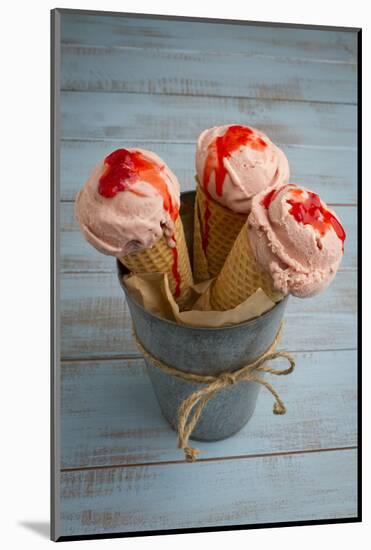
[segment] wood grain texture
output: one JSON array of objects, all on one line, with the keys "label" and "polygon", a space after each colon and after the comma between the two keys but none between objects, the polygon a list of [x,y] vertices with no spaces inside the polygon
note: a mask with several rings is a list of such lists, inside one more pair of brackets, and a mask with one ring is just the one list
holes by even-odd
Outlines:
[{"label": "wood grain texture", "polygon": [[[61,347],[62,359],[105,358],[138,355],[135,345],[131,337],[131,319],[123,291],[120,286],[115,273],[66,273],[61,275],[61,314],[62,318]],[[331,287],[319,295],[307,300],[290,299],[286,312],[286,325],[282,346],[294,351],[299,350],[353,349],[356,345],[356,273],[352,271],[339,272]]]},{"label": "wood grain texture", "polygon": [[217,125],[228,124],[235,122],[255,126],[268,134],[274,141],[283,145],[321,146],[327,148],[356,149],[356,107],[352,105],[287,101],[172,95],[161,95],[118,93],[104,94],[96,92],[89,93],[77,92],[61,92],[61,137],[79,139],[120,139],[160,141],[189,142],[193,144],[203,129]]},{"label": "wood grain texture", "polygon": [[[74,203],[61,203],[61,272],[68,272],[90,271],[101,272],[113,272],[116,268],[115,263],[112,257],[101,254],[89,244],[87,243],[79,229],[74,213]],[[347,237],[344,258],[340,267],[341,270],[350,269],[356,269],[357,261],[356,239],[357,229],[356,230],[357,214],[356,207],[348,207],[336,206],[336,211],[342,221]]]},{"label": "wood grain texture", "polygon": [[[61,468],[75,468],[184,460],[183,452],[176,448],[176,435],[163,417],[153,391],[142,360],[132,360],[63,363],[62,368],[61,419],[62,451]],[[296,372],[289,377],[271,378],[272,382],[287,406],[287,414],[279,417],[272,415],[272,396],[262,388],[255,413],[247,425],[233,437],[217,442],[194,442],[200,448],[202,459],[354,446],[357,442],[356,409],[356,351],[351,351],[333,352],[297,353],[295,357],[297,364]]]},{"label": "wood grain texture", "polygon": [[[60,536],[350,517],[356,516],[357,465],[356,438],[356,357],[357,331],[356,308],[356,108],[355,104],[357,33],[164,20],[77,14],[62,14],[62,95],[60,104],[62,125],[61,176],[61,233],[61,284],[62,406],[61,417],[62,452]],[[266,132],[288,155],[293,180],[317,191],[341,216],[348,234],[342,270],[328,290],[309,300],[289,299],[282,347],[295,353],[298,367],[293,375],[272,380],[288,406],[288,413],[281,417],[273,416],[271,395],[262,389],[254,417],[239,434],[222,442],[200,443],[203,461],[187,465],[175,445],[175,435],[161,415],[142,362],[131,337],[131,317],[117,278],[114,260],[99,254],[83,240],[74,221],[72,201],[96,162],[117,147],[142,147],[156,151],[178,175],[183,190],[194,189],[194,156],[196,139],[203,128],[234,122],[256,126]]]},{"label": "wood grain texture", "polygon": [[130,467],[61,473],[61,535],[105,533],[216,526],[353,517],[357,515],[356,488],[357,471],[355,450],[277,456],[208,462]]},{"label": "wood grain texture", "polygon": [[289,63],[296,59],[321,61],[325,63],[335,61],[357,63],[357,32],[344,32],[325,30],[299,29],[280,27],[224,23],[216,21],[213,23],[201,21],[194,22],[178,20],[154,20],[135,17],[77,14],[72,15],[62,14],[61,35],[62,44],[90,46],[123,47],[176,51],[225,52],[232,54],[243,54],[260,55],[264,57],[282,57]]},{"label": "wood grain texture", "polygon": [[87,91],[122,92],[158,94],[173,94],[211,96],[245,97],[264,99],[274,99],[320,101],[340,103],[357,103],[356,84],[356,65],[345,63],[327,63],[293,59],[289,64],[285,58],[268,57],[264,58],[260,55],[232,55],[227,52],[186,52],[170,50],[148,50],[128,48],[115,48],[76,46],[62,46],[61,89],[67,91]]},{"label": "wood grain texture", "polygon": [[[61,183],[60,188],[62,201],[73,201],[77,192],[81,188],[95,164],[109,153],[120,147],[140,147],[154,151],[165,161],[176,174],[179,180],[183,191],[194,189],[195,185],[194,177],[195,173],[195,153],[196,143],[146,142],[130,140],[81,141],[77,140],[62,142],[61,151]],[[356,192],[357,167],[355,150],[346,149],[340,151],[336,149],[316,147],[311,148],[284,145],[277,143],[284,151],[290,163],[292,181],[299,183],[316,190],[328,204],[355,204],[357,199]]]}]

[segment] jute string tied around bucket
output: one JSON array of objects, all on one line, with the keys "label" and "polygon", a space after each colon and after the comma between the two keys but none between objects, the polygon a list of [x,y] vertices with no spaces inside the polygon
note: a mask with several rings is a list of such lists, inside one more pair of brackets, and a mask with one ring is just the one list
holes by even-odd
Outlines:
[{"label": "jute string tied around bucket", "polygon": [[[191,393],[181,404],[178,411],[177,429],[178,435],[178,448],[183,449],[187,461],[192,462],[196,461],[199,449],[188,446],[188,441],[208,401],[219,392],[229,386],[242,381],[254,381],[266,387],[275,398],[273,409],[274,414],[285,414],[286,408],[283,402],[274,388],[269,382],[258,376],[256,372],[261,372],[276,375],[288,375],[294,370],[295,362],[291,354],[283,351],[277,353],[275,350],[281,338],[283,327],[283,320],[275,337],[268,349],[257,359],[241,368],[232,372],[225,371],[216,375],[204,375],[183,371],[168,365],[154,356],[145,349],[134,331],[134,338],[139,349],[148,360],[166,374],[184,380],[204,384],[202,388]],[[264,365],[268,362],[280,358],[285,358],[290,364],[289,368],[280,370]]]}]

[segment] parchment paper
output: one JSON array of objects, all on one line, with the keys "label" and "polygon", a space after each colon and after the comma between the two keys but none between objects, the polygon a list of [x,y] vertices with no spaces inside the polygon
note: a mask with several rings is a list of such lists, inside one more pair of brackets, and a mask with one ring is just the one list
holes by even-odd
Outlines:
[{"label": "parchment paper", "polygon": [[178,307],[170,291],[167,275],[163,273],[128,274],[123,277],[123,281],[131,296],[146,309],[166,319],[182,324],[197,327],[219,327],[236,324],[250,320],[259,316],[272,308],[275,304],[260,288],[244,302],[233,309],[221,312],[212,311],[210,307],[209,292],[213,279],[192,286],[192,296],[189,303],[189,310],[180,312]]}]

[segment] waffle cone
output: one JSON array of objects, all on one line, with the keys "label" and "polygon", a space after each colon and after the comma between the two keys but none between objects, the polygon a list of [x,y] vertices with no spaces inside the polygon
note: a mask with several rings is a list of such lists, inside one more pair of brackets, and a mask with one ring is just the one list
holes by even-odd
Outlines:
[{"label": "waffle cone", "polygon": [[234,308],[243,302],[259,288],[263,290],[269,298],[276,302],[280,301],[284,296],[273,287],[273,280],[269,273],[263,271],[255,259],[249,243],[247,225],[244,225],[239,234],[228,256],[226,261],[211,290],[210,301],[213,310],[224,311]]},{"label": "waffle cone", "polygon": [[[175,223],[174,237],[176,242],[177,259],[177,265],[175,262],[173,249],[169,247],[166,238],[163,236],[156,242],[152,248],[132,253],[119,259],[128,269],[134,273],[147,273],[160,272],[167,273],[170,289],[180,309],[184,308],[190,296],[191,291],[190,287],[193,283],[190,261],[184,233],[183,224],[179,215]],[[176,265],[179,276],[178,281],[174,272]]]},{"label": "waffle cone", "polygon": [[[236,213],[222,206],[212,199],[207,197],[200,185],[198,185],[196,191],[194,230],[193,266],[195,281],[200,282],[215,277],[219,274],[232,247],[240,231],[246,220],[246,216],[242,214]],[[205,238],[207,234],[207,243]]]}]

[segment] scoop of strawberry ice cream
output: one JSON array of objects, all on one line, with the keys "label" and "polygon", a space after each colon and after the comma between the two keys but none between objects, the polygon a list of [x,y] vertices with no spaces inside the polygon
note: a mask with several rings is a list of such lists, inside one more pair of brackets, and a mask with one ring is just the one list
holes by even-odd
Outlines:
[{"label": "scoop of strawberry ice cream", "polygon": [[335,276],[342,258],[345,232],[338,218],[316,194],[307,189],[292,184],[274,188],[268,192],[264,191],[254,197],[247,225],[249,242],[256,259],[263,269],[271,274],[276,289],[284,294],[292,294],[299,297],[309,297],[319,292],[330,284]]},{"label": "scoop of strawberry ice cream", "polygon": [[196,157],[196,168],[198,179],[205,192],[213,199],[225,207],[235,212],[249,214],[251,206],[251,200],[254,195],[272,186],[288,182],[289,178],[289,165],[285,155],[264,133],[254,128],[238,125],[225,125],[204,130],[198,138]]},{"label": "scoop of strawberry ice cream", "polygon": [[178,180],[161,158],[149,151],[138,149],[118,149],[110,154],[95,167],[84,186],[77,195],[75,203],[75,212],[82,232],[89,243],[104,254],[120,257],[139,250],[151,248],[162,235],[168,237],[169,246],[175,246],[172,237],[174,230],[174,222],[178,215],[180,202],[180,188]]}]

